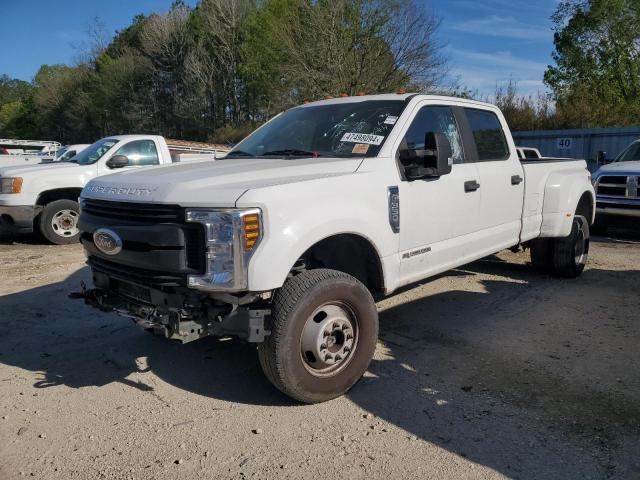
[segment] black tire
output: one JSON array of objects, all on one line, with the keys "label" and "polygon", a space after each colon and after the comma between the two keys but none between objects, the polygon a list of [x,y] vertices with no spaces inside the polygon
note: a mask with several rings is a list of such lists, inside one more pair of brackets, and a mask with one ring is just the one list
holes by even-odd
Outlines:
[{"label": "black tire", "polygon": [[549,272],[553,270],[554,266],[554,240],[550,238],[539,238],[531,241],[530,248],[531,265],[536,269],[543,272]]},{"label": "black tire", "polygon": [[[373,356],[378,336],[378,315],[374,300],[366,287],[355,278],[342,272],[326,269],[318,269],[304,272],[289,279],[274,297],[269,328],[272,332],[258,348],[260,363],[265,374],[274,386],[287,395],[303,403],[316,403],[326,401],[343,395],[360,379],[367,369]],[[334,308],[333,304],[343,306],[347,312],[351,312],[354,325],[354,339],[348,354],[336,366],[337,370],[324,375],[310,367],[308,355],[303,358],[302,348],[305,325],[319,324],[317,310],[327,307]]]},{"label": "black tire", "polygon": [[591,227],[591,232],[595,234],[602,235],[606,234],[608,227],[609,222],[607,216],[604,214],[596,214],[595,222]]},{"label": "black tire", "polygon": [[[38,224],[39,230],[46,240],[54,244],[60,245],[76,243],[79,241],[80,232],[77,229],[77,221],[79,214],[79,208],[78,203],[72,200],[63,199],[53,201],[45,205],[38,218]],[[69,228],[65,227],[69,224]]]},{"label": "black tire", "polygon": [[588,257],[590,237],[589,222],[584,216],[576,215],[573,221],[571,233],[565,238],[556,239],[554,249],[554,272],[561,277],[570,278],[578,277],[584,271]]}]

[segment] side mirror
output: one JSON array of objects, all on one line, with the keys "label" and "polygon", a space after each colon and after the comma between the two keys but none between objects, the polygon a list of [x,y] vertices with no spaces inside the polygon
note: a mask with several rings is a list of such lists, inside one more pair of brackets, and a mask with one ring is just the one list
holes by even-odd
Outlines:
[{"label": "side mirror", "polygon": [[435,150],[437,177],[451,173],[452,167],[452,147],[447,137],[442,133],[436,133],[430,132],[425,135],[425,148]]},{"label": "side mirror", "polygon": [[424,178],[428,178],[439,177],[450,173],[452,168],[452,150],[451,145],[447,137],[442,133],[429,132],[425,134],[425,150],[401,150],[400,160],[405,167],[405,174],[408,180],[414,180]]},{"label": "side mirror", "polygon": [[606,152],[602,151],[598,151],[597,157],[597,161],[598,165],[603,165],[609,163],[608,158],[607,160]]},{"label": "side mirror", "polygon": [[121,155],[115,155],[108,160],[107,159],[106,166],[109,168],[114,169],[121,168],[125,167],[129,165],[129,160],[127,156]]}]

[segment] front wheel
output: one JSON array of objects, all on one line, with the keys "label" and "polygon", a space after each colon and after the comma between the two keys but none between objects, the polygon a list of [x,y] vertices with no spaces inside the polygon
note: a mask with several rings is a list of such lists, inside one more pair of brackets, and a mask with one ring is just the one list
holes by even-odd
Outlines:
[{"label": "front wheel", "polygon": [[555,240],[553,261],[555,273],[562,277],[571,278],[577,277],[583,272],[588,258],[590,238],[589,223],[585,216],[576,215],[573,221],[571,233],[566,237]]},{"label": "front wheel", "polygon": [[58,245],[69,244],[78,242],[80,232],[78,228],[79,207],[77,202],[71,200],[63,199],[53,201],[47,204],[44,208],[39,217],[39,229],[43,236],[50,242]]},{"label": "front wheel", "polygon": [[374,300],[365,286],[355,278],[342,272],[326,269],[318,269],[304,272],[289,279],[274,297],[270,328],[271,334],[259,347],[259,359],[265,375],[277,388],[292,398],[305,403],[315,403],[330,400],[347,392],[362,376],[368,367],[374,353],[378,335],[378,316]]}]

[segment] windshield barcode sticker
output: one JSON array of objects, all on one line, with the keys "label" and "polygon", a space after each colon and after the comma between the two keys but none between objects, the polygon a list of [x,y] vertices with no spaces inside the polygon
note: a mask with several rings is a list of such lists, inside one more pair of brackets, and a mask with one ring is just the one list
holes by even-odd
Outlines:
[{"label": "windshield barcode sticker", "polygon": [[369,134],[359,133],[345,133],[342,138],[340,142],[345,142],[365,144],[376,145],[380,145],[385,138],[382,136]]}]

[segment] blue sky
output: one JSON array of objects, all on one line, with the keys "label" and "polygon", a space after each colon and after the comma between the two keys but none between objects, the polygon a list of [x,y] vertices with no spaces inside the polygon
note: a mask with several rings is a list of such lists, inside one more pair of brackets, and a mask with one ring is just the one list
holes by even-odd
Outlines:
[{"label": "blue sky", "polygon": [[459,77],[462,84],[483,94],[493,94],[497,85],[504,85],[511,78],[517,82],[522,93],[531,94],[545,89],[542,81],[547,65],[552,64],[553,35],[550,17],[558,4],[558,0],[432,0],[428,3],[442,19],[440,38],[447,43],[445,52],[450,59],[451,75]]},{"label": "blue sky", "polygon": [[[533,93],[544,89],[542,79],[545,68],[551,61],[553,38],[549,19],[559,0],[423,0],[443,19],[439,39],[446,44],[444,53],[450,60],[451,76],[460,78],[462,84],[484,95],[493,93],[497,84],[502,85],[511,78],[518,81],[522,93]],[[135,14],[168,10],[171,0],[0,0],[0,73],[29,81],[42,63],[73,63],[87,39],[87,29],[97,16],[110,34],[128,25]],[[189,5],[197,0],[188,0]]]}]

